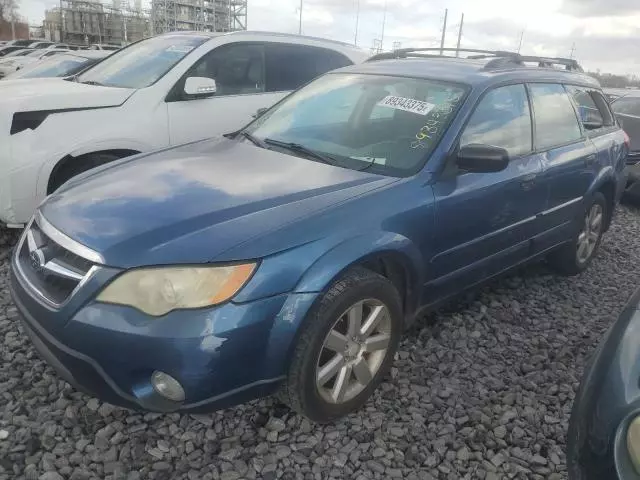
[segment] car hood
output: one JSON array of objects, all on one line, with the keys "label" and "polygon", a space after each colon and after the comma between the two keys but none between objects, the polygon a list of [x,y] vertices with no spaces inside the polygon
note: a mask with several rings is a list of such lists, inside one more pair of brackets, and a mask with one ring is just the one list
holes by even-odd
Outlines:
[{"label": "car hood", "polygon": [[[224,252],[245,242],[374,189],[392,183],[398,179],[333,166],[256,147],[248,144],[222,138],[193,143],[151,154],[141,155],[72,182],[50,197],[41,207],[41,212],[47,220],[66,235],[101,254],[107,265],[126,268],[143,265],[210,262]],[[265,250],[254,252],[256,258],[278,252],[278,246],[271,243]],[[282,249],[290,248],[292,239],[284,239]]]},{"label": "car hood", "polygon": [[0,81],[0,109],[8,110],[12,113],[19,112],[92,108],[120,106],[136,91],[132,89],[95,86],[69,81],[62,81],[56,78],[40,78],[38,79],[20,79]]}]

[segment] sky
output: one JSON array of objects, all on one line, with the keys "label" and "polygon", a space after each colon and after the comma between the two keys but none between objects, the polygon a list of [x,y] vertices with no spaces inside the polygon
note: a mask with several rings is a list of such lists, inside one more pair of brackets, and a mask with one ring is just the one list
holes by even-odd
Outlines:
[{"label": "sky", "polygon": [[[403,47],[437,47],[440,43],[445,7],[449,10],[448,26],[446,30],[446,46],[455,48],[462,12],[465,16],[461,46],[468,48],[517,50],[523,32],[521,53],[528,54],[569,57],[574,49],[574,56],[587,70],[623,74],[640,74],[640,0],[303,0],[302,34],[331,38],[352,43],[356,40],[356,19],[358,19],[357,45],[370,50],[376,40],[382,39],[384,23],[383,48],[390,51],[397,41]],[[300,0],[248,0],[248,29],[298,33],[299,24]],[[46,8],[54,7],[58,3],[51,0],[18,0],[20,16],[27,17],[30,24],[40,24]]]}]

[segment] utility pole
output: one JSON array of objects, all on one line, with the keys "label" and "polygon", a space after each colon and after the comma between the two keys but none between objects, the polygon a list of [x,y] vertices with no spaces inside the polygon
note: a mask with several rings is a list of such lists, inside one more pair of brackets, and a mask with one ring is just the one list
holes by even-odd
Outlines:
[{"label": "utility pole", "polygon": [[570,59],[572,59],[574,58],[574,54],[576,49],[576,45],[575,42],[574,42],[571,49],[570,55]]},{"label": "utility pole", "polygon": [[462,35],[464,22],[464,13],[462,13],[460,27],[459,26],[459,31],[457,45],[456,57],[460,56],[459,55],[459,50],[460,48]]},{"label": "utility pole", "polygon": [[442,57],[443,53],[443,50],[445,42],[447,24],[448,10],[449,9],[445,9],[444,23],[443,25],[441,42],[440,49],[440,54]]},{"label": "utility pole", "polygon": [[356,19],[355,30],[354,45],[357,46],[358,31],[359,23],[360,4],[360,0],[356,0],[357,2],[357,8]]},{"label": "utility pole", "polygon": [[519,44],[518,48],[517,53],[520,53],[522,47],[524,34],[524,29],[521,33]]},{"label": "utility pole", "polygon": [[300,4],[299,19],[299,34],[302,34],[302,14],[303,4],[303,0],[300,0]]},{"label": "utility pole", "polygon": [[384,9],[381,38],[380,43],[380,51],[384,51],[383,46],[386,20],[387,8],[387,0],[385,0]]}]

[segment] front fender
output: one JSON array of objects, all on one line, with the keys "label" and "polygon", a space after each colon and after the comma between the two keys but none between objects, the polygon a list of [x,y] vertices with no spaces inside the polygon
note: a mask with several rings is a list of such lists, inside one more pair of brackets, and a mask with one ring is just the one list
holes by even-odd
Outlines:
[{"label": "front fender", "polygon": [[424,265],[420,251],[409,239],[399,234],[388,232],[379,232],[360,235],[344,240],[317,258],[303,274],[274,322],[271,332],[264,375],[277,377],[285,374],[302,325],[314,304],[340,274],[353,265],[380,254],[392,257],[403,265],[407,277],[408,287],[406,291],[411,292],[406,300],[410,317],[416,311],[424,276],[419,266]]},{"label": "front fender", "polygon": [[397,233],[380,231],[379,232],[363,234],[343,241],[317,259],[302,277],[295,288],[295,292],[300,293],[318,292],[326,290],[333,280],[342,272],[351,266],[379,254],[388,254],[394,257],[402,263],[411,285],[418,286],[424,284],[424,274],[419,266],[424,265],[423,257],[418,248],[406,237]]}]

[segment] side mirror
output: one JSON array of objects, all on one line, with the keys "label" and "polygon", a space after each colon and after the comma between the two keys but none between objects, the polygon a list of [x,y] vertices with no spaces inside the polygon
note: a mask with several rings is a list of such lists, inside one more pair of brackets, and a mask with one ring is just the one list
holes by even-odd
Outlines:
[{"label": "side mirror", "polygon": [[184,89],[184,93],[189,96],[207,97],[215,94],[217,89],[216,82],[215,80],[207,77],[190,77],[186,79]]},{"label": "side mirror", "polygon": [[507,168],[509,161],[509,155],[506,149],[489,145],[471,144],[460,148],[457,157],[457,164],[460,169],[476,173],[485,173],[498,172]]},{"label": "side mirror", "polygon": [[264,108],[259,108],[254,115],[251,116],[255,119],[256,119],[263,115],[268,109],[263,107]]}]

